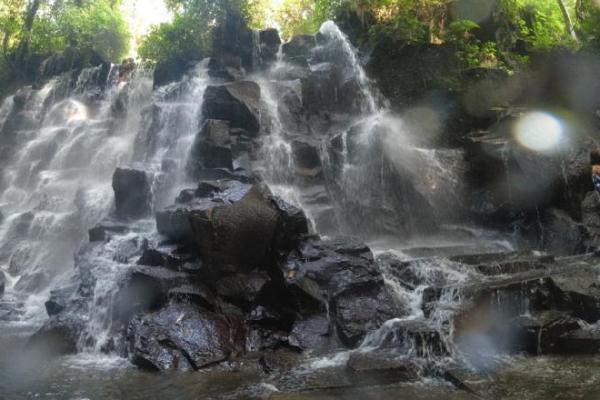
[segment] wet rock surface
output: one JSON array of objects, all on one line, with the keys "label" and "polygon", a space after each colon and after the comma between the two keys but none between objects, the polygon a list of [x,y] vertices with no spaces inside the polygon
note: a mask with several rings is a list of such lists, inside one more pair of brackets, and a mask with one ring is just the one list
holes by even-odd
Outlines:
[{"label": "wet rock surface", "polygon": [[[161,88],[158,98],[140,112],[147,131],[136,136],[136,168],[120,167],[113,173],[114,220],[93,215],[88,243],[76,254],[74,277],[51,291],[45,306],[49,318],[29,342],[32,348],[50,347],[60,354],[91,350],[119,355],[143,369],[232,371],[249,364],[281,388],[329,389],[411,382],[431,376],[462,384],[431,364],[448,357],[462,356],[483,372],[492,370],[487,361],[502,353],[553,354],[596,354],[599,350],[600,293],[598,259],[593,254],[564,258],[596,249],[600,235],[600,197],[590,189],[588,161],[590,143],[582,141],[558,156],[535,154],[497,132],[473,133],[462,139],[461,149],[410,148],[393,128],[399,122],[387,116],[366,114],[365,82],[347,64],[358,60],[331,61],[327,53],[341,50],[324,35],[296,37],[281,47],[282,60],[277,60],[280,38],[274,29],[255,34],[237,20],[217,31],[215,56],[197,67],[175,60],[176,68],[156,72],[155,86],[169,82],[176,74],[185,80]],[[10,252],[9,273],[19,274],[16,290],[38,292],[54,277],[22,269],[29,261],[27,252]],[[444,223],[480,221],[502,231],[504,242],[485,247],[477,240],[482,230],[449,228]],[[386,235],[404,241],[402,251],[373,251],[360,239],[338,235],[342,232],[358,232],[371,239]],[[294,374],[307,356],[340,356],[349,358],[333,367],[315,368],[300,382]],[[20,108],[35,94],[24,89],[15,98],[17,107],[6,123],[25,129],[35,125]],[[34,209],[5,221],[13,238],[25,233],[39,216]],[[280,63],[289,65],[264,79],[247,74]],[[195,79],[208,81],[191,99],[183,95]],[[267,153],[259,151],[267,135],[278,135]],[[524,247],[546,251],[513,251],[513,237]],[[182,121],[193,127],[187,135],[180,135]],[[435,234],[445,229],[445,240],[437,244]],[[13,317],[0,305],[0,319]],[[0,271],[0,297],[4,288],[4,275]],[[268,156],[277,149],[283,161]],[[286,192],[293,184],[297,198]],[[121,98],[120,119],[127,100]],[[456,182],[466,176],[469,183]]]},{"label": "wet rock surface", "polygon": [[136,219],[150,215],[152,202],[151,195],[151,185],[150,180],[146,172],[142,170],[118,168],[114,173],[112,184],[115,196],[116,217],[122,219]]},{"label": "wet rock surface", "polygon": [[230,121],[231,127],[238,128],[242,128],[254,135],[258,134],[260,127],[260,119],[259,115],[261,94],[259,86],[255,83],[250,81],[239,81],[234,83],[218,86],[209,86],[206,90],[204,97],[203,108],[203,113],[206,119],[226,120]]},{"label": "wet rock surface", "polygon": [[242,345],[244,333],[235,331],[242,328],[220,315],[184,303],[173,303],[157,312],[134,318],[129,325],[128,332],[130,347],[130,357],[133,363],[143,368],[152,368],[158,370],[181,369],[200,369],[224,361]]}]

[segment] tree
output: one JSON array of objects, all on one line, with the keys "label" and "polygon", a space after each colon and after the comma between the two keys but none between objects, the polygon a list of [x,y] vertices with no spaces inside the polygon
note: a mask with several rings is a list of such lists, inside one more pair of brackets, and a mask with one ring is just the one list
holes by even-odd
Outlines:
[{"label": "tree", "polygon": [[575,41],[579,41],[578,40],[574,25],[570,16],[568,9],[563,0],[557,0],[560,9],[564,19],[565,25],[567,29],[567,33],[571,35],[571,36]]}]

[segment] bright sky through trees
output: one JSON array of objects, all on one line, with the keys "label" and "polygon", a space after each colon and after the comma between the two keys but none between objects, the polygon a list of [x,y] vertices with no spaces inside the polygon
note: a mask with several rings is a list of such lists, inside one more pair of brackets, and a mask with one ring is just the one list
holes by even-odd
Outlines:
[{"label": "bright sky through trees", "polygon": [[156,25],[162,23],[171,21],[172,17],[163,0],[125,0],[122,6],[123,12],[130,29],[131,34],[130,55],[135,57],[137,54],[138,42],[140,38],[148,33],[152,25]]}]

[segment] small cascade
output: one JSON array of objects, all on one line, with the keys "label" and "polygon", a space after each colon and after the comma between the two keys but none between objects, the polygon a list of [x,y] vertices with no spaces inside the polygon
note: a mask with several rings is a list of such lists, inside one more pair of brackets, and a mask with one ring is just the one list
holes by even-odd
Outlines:
[{"label": "small cascade", "polygon": [[189,151],[193,144],[194,139],[200,128],[201,121],[202,101],[209,79],[207,68],[208,59],[196,65],[181,82],[175,82],[158,89],[154,96],[153,103],[141,111],[142,117],[134,146],[133,164],[153,173],[153,191],[154,208],[159,209],[170,203],[180,190],[188,186],[186,168]]}]

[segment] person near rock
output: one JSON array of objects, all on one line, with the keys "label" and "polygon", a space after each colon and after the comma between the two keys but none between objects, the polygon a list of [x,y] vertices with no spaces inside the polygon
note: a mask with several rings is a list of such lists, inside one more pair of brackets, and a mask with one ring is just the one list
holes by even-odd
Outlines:
[{"label": "person near rock", "polygon": [[600,165],[593,165],[592,168],[592,178],[595,190],[600,193]]},{"label": "person near rock", "polygon": [[592,180],[594,187],[595,190],[598,194],[600,197],[600,151],[595,151],[591,153],[592,175]]}]

